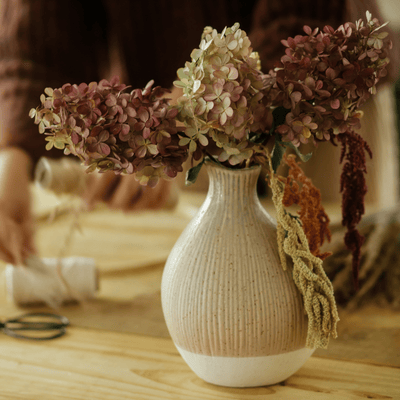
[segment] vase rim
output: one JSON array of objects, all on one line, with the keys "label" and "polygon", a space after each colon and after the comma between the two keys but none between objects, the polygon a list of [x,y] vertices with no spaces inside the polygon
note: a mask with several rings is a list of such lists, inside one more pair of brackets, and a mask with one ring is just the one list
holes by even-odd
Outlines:
[{"label": "vase rim", "polygon": [[234,173],[238,173],[248,171],[256,170],[260,170],[261,169],[261,165],[255,165],[248,167],[244,168],[232,169],[227,167],[223,165],[218,164],[215,162],[209,159],[206,159],[205,161],[205,165],[208,167],[216,167],[214,168],[225,170]]}]

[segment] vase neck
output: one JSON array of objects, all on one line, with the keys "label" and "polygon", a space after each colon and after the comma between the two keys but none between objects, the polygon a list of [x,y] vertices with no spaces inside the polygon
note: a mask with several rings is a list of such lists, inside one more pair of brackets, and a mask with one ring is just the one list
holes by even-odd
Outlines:
[{"label": "vase neck", "polygon": [[259,202],[256,190],[258,177],[262,168],[258,166],[244,169],[233,170],[209,163],[207,165],[207,169],[210,180],[208,193],[208,197],[211,199],[230,203],[233,202],[241,202],[245,201],[248,203]]}]

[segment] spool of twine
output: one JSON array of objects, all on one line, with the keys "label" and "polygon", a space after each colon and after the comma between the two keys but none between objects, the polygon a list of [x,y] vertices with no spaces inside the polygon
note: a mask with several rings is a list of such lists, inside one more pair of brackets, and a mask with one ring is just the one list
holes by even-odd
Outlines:
[{"label": "spool of twine", "polygon": [[94,259],[83,257],[51,258],[45,258],[31,257],[26,260],[26,266],[16,266],[9,264],[6,266],[5,273],[7,292],[9,298],[16,303],[23,305],[39,303],[45,303],[54,308],[58,308],[61,304],[72,301],[83,301],[94,297],[99,286],[98,272],[96,268]]},{"label": "spool of twine", "polygon": [[36,185],[43,189],[50,190],[56,194],[72,194],[79,195],[83,193],[85,189],[88,175],[85,172],[85,167],[83,166],[77,161],[68,157],[64,157],[60,159],[50,159],[45,157],[41,157],[36,166],[34,177]]},{"label": "spool of twine", "polygon": [[[78,224],[76,220],[85,208],[81,204],[74,212],[75,217],[70,230],[67,234],[65,242],[58,258],[41,258],[34,256],[29,257],[23,266],[6,265],[5,275],[8,297],[17,304],[45,303],[55,309],[65,302],[74,301],[83,301],[94,297],[99,285],[98,272],[96,268],[94,259],[82,257],[64,257],[70,242]],[[50,159],[42,156],[37,163],[34,175],[35,182],[38,187],[51,191],[57,195],[82,195],[86,188],[88,176],[85,172],[85,167],[73,158],[65,157],[58,159]]]}]

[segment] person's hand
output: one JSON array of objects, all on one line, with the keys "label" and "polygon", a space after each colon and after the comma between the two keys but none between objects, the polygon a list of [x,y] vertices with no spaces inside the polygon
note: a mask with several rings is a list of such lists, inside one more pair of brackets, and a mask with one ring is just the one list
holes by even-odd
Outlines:
[{"label": "person's hand", "polygon": [[146,187],[139,184],[133,175],[115,175],[112,171],[100,174],[92,173],[87,182],[87,188],[83,196],[90,209],[98,202],[105,202],[110,208],[119,209],[126,211],[135,211],[149,209],[169,208],[175,205],[177,198],[177,186],[172,182],[166,181],[161,179],[155,188]]},{"label": "person's hand", "polygon": [[33,237],[33,227],[31,211],[30,188],[29,190],[31,161],[29,157],[24,151],[17,148],[7,148],[0,151],[0,259],[6,262],[16,265],[23,264],[25,259],[31,254],[35,252]]}]

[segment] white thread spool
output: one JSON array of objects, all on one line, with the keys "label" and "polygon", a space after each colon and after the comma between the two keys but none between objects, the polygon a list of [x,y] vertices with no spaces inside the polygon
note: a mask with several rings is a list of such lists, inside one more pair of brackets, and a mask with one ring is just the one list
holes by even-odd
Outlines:
[{"label": "white thread spool", "polygon": [[50,190],[57,194],[74,194],[78,195],[82,194],[86,187],[86,183],[88,175],[85,172],[85,167],[75,160],[68,157],[64,157],[60,159],[50,159],[42,156],[39,160],[36,166],[34,175],[36,184],[41,188]]},{"label": "white thread spool", "polygon": [[10,264],[6,265],[5,274],[7,291],[9,298],[18,304],[46,303],[55,309],[63,303],[71,301],[80,301],[87,300],[94,297],[98,288],[98,272],[96,268],[94,259],[82,257],[71,257],[59,259],[55,258],[42,258],[32,257],[26,261],[27,266],[14,266]]},{"label": "white thread spool", "polygon": [[[68,301],[80,301],[92,298],[98,289],[98,273],[93,259],[81,257],[55,258],[46,258],[30,257],[26,261],[26,266],[20,266],[6,265],[6,282],[8,295],[15,302],[19,304],[26,304],[43,302],[55,308]],[[41,188],[52,191],[56,195],[68,194],[73,195],[81,195],[86,188],[88,176],[85,172],[85,167],[71,157],[64,157],[60,159],[50,159],[42,156],[36,165],[34,177],[36,185]]]}]

